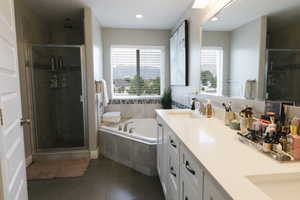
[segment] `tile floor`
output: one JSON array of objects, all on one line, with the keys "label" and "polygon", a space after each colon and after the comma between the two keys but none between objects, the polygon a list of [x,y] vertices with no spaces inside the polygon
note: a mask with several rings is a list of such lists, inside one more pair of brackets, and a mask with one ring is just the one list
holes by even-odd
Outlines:
[{"label": "tile floor", "polygon": [[71,178],[47,180],[30,181],[28,182],[29,200],[164,200],[163,194],[158,177],[149,177],[141,174],[129,168],[102,157],[100,159],[91,161],[89,168],[84,176],[76,178]]}]

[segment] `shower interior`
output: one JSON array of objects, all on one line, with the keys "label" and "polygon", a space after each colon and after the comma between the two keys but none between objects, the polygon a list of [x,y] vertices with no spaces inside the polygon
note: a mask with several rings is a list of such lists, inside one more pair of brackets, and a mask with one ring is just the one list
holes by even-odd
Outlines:
[{"label": "shower interior", "polygon": [[35,135],[34,137],[36,152],[41,152],[76,149],[82,149],[86,147],[85,124],[86,120],[85,111],[85,86],[84,82],[85,78],[84,74],[82,46],[68,45],[32,45],[32,67],[31,75],[32,79],[33,103]]}]

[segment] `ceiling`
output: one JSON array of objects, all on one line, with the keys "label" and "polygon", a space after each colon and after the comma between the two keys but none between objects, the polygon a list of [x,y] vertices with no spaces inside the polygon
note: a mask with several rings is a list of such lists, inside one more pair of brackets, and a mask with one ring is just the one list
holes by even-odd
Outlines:
[{"label": "ceiling", "polygon": [[215,31],[230,31],[250,22],[255,19],[261,16],[269,16],[270,21],[272,25],[280,25],[288,23],[296,17],[300,17],[300,0],[236,0],[235,2],[223,10],[218,15],[219,20],[214,22],[209,20],[204,26],[204,30]]},{"label": "ceiling", "polygon": [[[44,18],[51,21],[57,21],[62,20],[68,17],[71,18],[77,18],[80,14],[80,9],[86,6],[91,7],[102,26],[106,27],[123,28],[161,29],[171,29],[175,24],[187,8],[192,4],[193,0],[26,0],[31,8],[39,15]],[[136,19],[135,14],[141,14],[145,17],[141,19]]]}]

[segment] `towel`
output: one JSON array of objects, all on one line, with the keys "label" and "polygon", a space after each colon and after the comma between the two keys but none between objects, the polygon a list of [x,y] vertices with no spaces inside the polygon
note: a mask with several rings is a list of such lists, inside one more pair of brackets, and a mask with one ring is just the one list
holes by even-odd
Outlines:
[{"label": "towel", "polygon": [[116,123],[120,122],[121,118],[121,113],[119,112],[106,112],[108,113],[104,113],[103,116],[103,122],[107,122]]},{"label": "towel", "polygon": [[102,82],[103,96],[103,105],[106,106],[108,105],[109,101],[108,93],[107,88],[106,82],[103,78],[101,81]]}]

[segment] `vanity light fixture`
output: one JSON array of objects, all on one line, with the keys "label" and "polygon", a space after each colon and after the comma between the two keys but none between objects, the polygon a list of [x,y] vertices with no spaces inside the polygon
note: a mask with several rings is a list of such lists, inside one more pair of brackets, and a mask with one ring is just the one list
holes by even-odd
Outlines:
[{"label": "vanity light fixture", "polygon": [[207,6],[209,2],[209,0],[195,0],[193,5],[192,8],[203,8],[207,7]]},{"label": "vanity light fixture", "polygon": [[219,20],[218,17],[214,17],[210,20],[214,22]]},{"label": "vanity light fixture", "polygon": [[143,15],[141,14],[137,14],[136,17],[138,19],[142,19],[143,17]]}]

